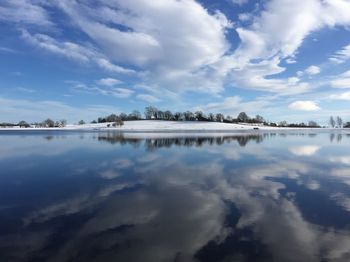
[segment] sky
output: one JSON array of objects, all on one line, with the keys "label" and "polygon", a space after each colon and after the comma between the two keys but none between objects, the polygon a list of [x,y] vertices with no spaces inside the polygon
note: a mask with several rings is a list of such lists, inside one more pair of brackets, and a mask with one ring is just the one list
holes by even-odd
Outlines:
[{"label": "sky", "polygon": [[82,119],[89,121],[112,113],[129,112],[133,110],[144,111],[144,107],[152,105],[162,110],[183,111],[190,110],[217,113],[234,116],[243,111],[252,116],[259,114],[269,121],[306,122],[313,119],[321,124],[327,124],[330,115],[342,117],[344,121],[350,121],[350,0],[266,0],[262,1],[246,0],[115,0],[0,0],[0,122],[41,121],[49,117],[57,120],[66,119],[71,123]]}]

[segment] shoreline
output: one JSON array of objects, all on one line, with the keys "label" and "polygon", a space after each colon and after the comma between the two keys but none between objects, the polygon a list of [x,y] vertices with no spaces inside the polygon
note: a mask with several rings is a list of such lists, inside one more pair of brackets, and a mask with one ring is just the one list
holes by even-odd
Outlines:
[{"label": "shoreline", "polygon": [[46,127],[31,127],[27,128],[11,127],[0,128],[0,133],[5,132],[23,132],[27,131],[38,132],[43,131],[47,132],[54,131],[68,131],[91,132],[113,132],[136,133],[242,133],[251,132],[255,133],[266,132],[288,132],[292,131],[315,132],[333,132],[350,131],[350,128],[323,128],[301,127],[276,127],[257,125],[245,123],[240,123],[236,124],[230,123],[212,122],[184,121],[173,121],[151,120],[143,120],[141,121],[125,121],[123,126],[119,127],[112,127],[112,123],[102,123],[78,125],[68,125],[64,127],[54,127],[50,128]]}]

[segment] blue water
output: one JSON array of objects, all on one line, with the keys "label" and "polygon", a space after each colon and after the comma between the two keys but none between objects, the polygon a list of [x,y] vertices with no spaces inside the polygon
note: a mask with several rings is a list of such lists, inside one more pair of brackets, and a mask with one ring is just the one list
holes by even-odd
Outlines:
[{"label": "blue water", "polygon": [[350,132],[289,133],[215,134],[136,133],[60,132],[8,132],[0,131],[0,261],[119,261],[123,262],[196,261],[350,261]]}]

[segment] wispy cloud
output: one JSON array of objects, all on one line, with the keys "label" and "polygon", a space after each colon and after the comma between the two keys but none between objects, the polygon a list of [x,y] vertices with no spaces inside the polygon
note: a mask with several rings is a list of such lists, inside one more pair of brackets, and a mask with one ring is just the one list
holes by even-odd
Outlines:
[{"label": "wispy cloud", "polygon": [[339,100],[341,100],[350,101],[350,91],[347,92],[346,92],[339,94],[333,94],[329,96],[330,99]]},{"label": "wispy cloud", "polygon": [[50,27],[55,24],[50,20],[48,13],[44,7],[43,1],[18,0],[3,0],[0,4],[0,21],[15,23],[22,25],[28,25],[44,27]]},{"label": "wispy cloud", "polygon": [[8,47],[0,46],[0,54],[1,52],[4,53],[15,53],[17,52],[13,49]]},{"label": "wispy cloud", "polygon": [[118,87],[111,87],[93,86],[89,86],[82,83],[78,83],[74,85],[72,90],[76,92],[80,92],[89,94],[98,95],[102,95],[119,98],[127,98],[131,96],[134,92],[133,90],[126,88]]},{"label": "wispy cloud", "polygon": [[122,83],[123,82],[119,80],[114,78],[103,78],[99,80],[96,82],[100,85],[107,86],[109,86],[109,87],[117,85]]},{"label": "wispy cloud", "polygon": [[37,91],[33,89],[29,88],[22,87],[18,87],[17,89],[16,87],[16,90],[27,93],[36,93]]},{"label": "wispy cloud", "polygon": [[68,41],[59,41],[47,35],[43,34],[38,34],[32,35],[26,30],[22,30],[22,37],[31,44],[38,48],[54,53],[84,64],[88,63],[92,63],[103,69],[116,73],[128,74],[136,72],[133,70],[124,68],[120,66],[114,64],[109,61],[104,55],[100,53],[95,49],[91,47],[85,46]]},{"label": "wispy cloud", "polygon": [[318,66],[313,65],[309,67],[305,70],[305,72],[306,74],[311,75],[315,75],[320,74],[321,70]]},{"label": "wispy cloud", "polygon": [[350,88],[350,70],[349,70],[335,77],[335,79],[330,82],[331,86],[334,88]]},{"label": "wispy cloud", "polygon": [[350,44],[343,47],[343,48],[339,50],[333,55],[328,59],[331,61],[339,64],[343,63],[349,59],[350,59]]},{"label": "wispy cloud", "polygon": [[148,94],[138,94],[136,97],[140,100],[151,103],[155,103],[160,101],[160,99],[152,95]]}]

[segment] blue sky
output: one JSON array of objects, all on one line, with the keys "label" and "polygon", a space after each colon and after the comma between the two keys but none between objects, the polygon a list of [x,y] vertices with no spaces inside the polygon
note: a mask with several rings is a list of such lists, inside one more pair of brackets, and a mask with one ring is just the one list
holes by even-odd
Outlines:
[{"label": "blue sky", "polygon": [[285,120],[289,122],[315,120],[322,124],[326,124],[330,115],[339,115],[346,121],[350,121],[350,97],[350,0],[272,0],[264,1],[242,0],[201,1],[187,0],[58,0],[1,0],[0,5],[0,122],[25,120],[30,121],[40,121],[48,117],[59,119],[65,118],[72,122],[82,119],[89,121],[111,113],[131,112],[134,108],[143,112],[144,107],[150,105],[175,111],[198,110],[235,116],[242,110],[252,116],[259,114],[272,121]]}]

